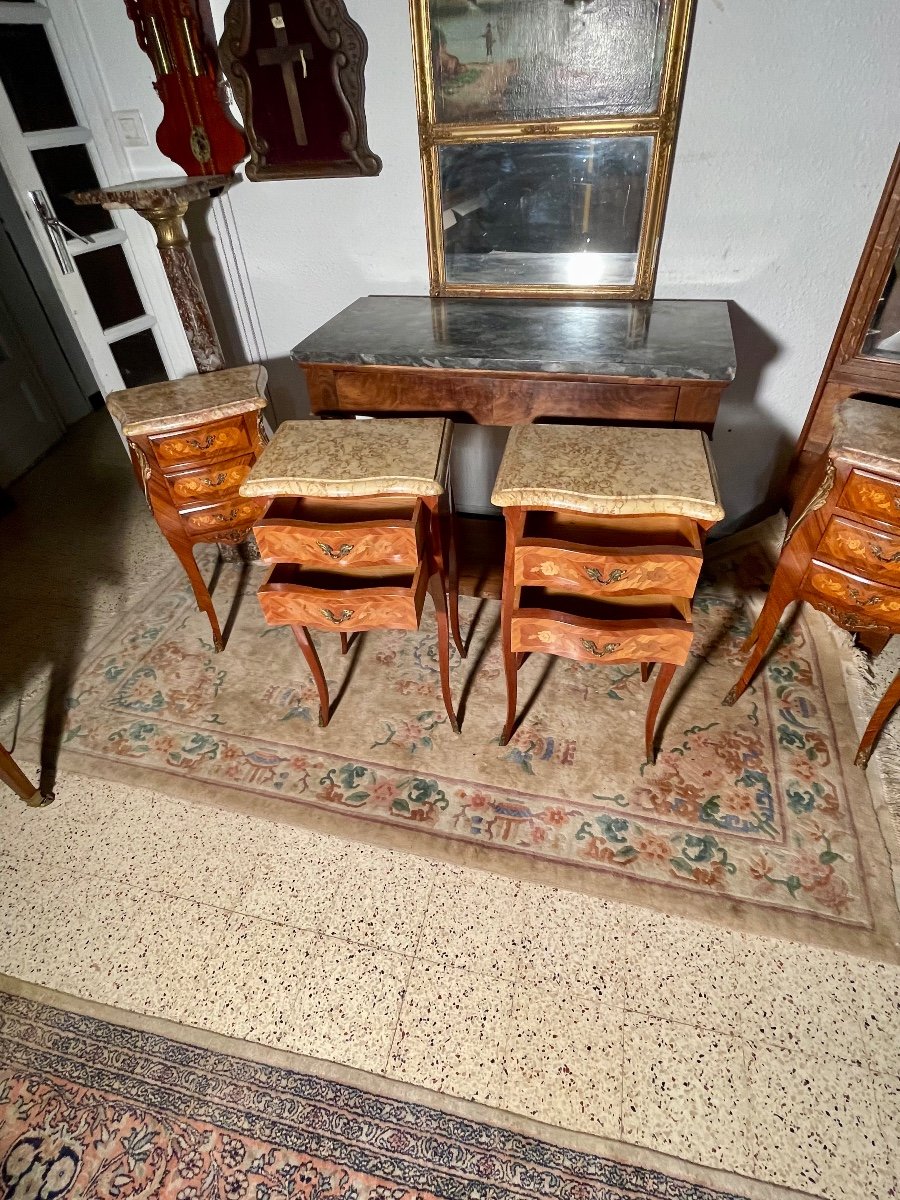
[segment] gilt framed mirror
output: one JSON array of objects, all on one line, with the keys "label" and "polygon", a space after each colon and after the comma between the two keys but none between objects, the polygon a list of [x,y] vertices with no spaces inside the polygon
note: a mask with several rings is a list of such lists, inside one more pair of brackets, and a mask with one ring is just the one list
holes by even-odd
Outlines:
[{"label": "gilt framed mirror", "polygon": [[693,0],[410,0],[432,294],[648,298],[652,295],[682,87]]}]

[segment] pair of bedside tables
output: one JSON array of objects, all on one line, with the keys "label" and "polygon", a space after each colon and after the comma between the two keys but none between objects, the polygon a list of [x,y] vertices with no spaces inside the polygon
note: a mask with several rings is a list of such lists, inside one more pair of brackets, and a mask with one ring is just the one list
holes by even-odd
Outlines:
[{"label": "pair of bedside tables", "polygon": [[[505,511],[507,531],[502,600],[502,635],[508,702],[501,743],[508,741],[515,723],[517,669],[533,651],[604,663],[640,662],[645,681],[659,663],[647,714],[646,749],[652,759],[656,715],[677,667],[687,660],[692,640],[691,605],[701,565],[705,532],[723,516],[705,434],[694,430],[530,425],[512,429],[492,498]],[[317,684],[322,725],[329,719],[328,688],[308,629],[340,633],[344,651],[350,634],[371,629],[417,629],[427,590],[435,602],[442,695],[453,730],[458,730],[449,684],[449,632],[461,654],[453,511],[448,479],[452,423],[435,417],[349,422],[288,422],[281,426],[240,487],[242,497],[270,504],[254,528],[261,555],[273,567],[258,594],[267,623],[290,625]]]}]

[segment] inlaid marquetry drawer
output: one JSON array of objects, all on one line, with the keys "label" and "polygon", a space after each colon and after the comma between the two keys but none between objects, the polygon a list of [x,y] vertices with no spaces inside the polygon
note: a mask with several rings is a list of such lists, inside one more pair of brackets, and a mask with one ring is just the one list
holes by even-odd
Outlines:
[{"label": "inlaid marquetry drawer", "polygon": [[257,593],[267,624],[297,624],[318,629],[345,633],[380,628],[413,630],[418,629],[428,578],[424,564],[419,564],[414,573],[371,576],[351,576],[303,569],[293,564],[284,563],[275,565]]},{"label": "inlaid marquetry drawer", "polygon": [[235,526],[244,526],[252,523],[259,517],[265,505],[265,501],[240,498],[226,500],[219,504],[187,511],[181,511],[180,516],[187,529],[194,535],[216,534]]},{"label": "inlaid marquetry drawer", "polygon": [[193,463],[200,459],[206,462],[225,456],[236,455],[251,449],[251,442],[243,417],[238,417],[169,435],[163,435],[151,438],[157,458],[164,470],[183,464]]},{"label": "inlaid marquetry drawer", "polygon": [[428,510],[421,500],[405,501],[401,498],[392,498],[382,505],[382,514],[375,500],[369,500],[366,511],[376,515],[373,519],[347,520],[352,511],[345,501],[337,512],[333,503],[304,499],[278,498],[272,503],[254,530],[262,559],[271,562],[292,562],[319,568],[405,567],[413,570],[420,560],[427,524]]},{"label": "inlaid marquetry drawer", "polygon": [[253,462],[253,456],[249,454],[242,457],[218,462],[208,466],[165,476],[166,482],[176,506],[182,508],[187,506],[196,507],[199,503],[234,496],[238,498],[238,488],[248,474]]},{"label": "inlaid marquetry drawer", "polygon": [[659,620],[622,619],[606,621],[581,620],[555,610],[518,610],[511,624],[511,647],[514,652],[538,652],[555,654],[582,661],[601,661],[605,663],[624,661],[663,661],[680,665],[687,661],[693,636],[693,628],[689,622],[677,619]]},{"label": "inlaid marquetry drawer", "polygon": [[838,506],[843,509],[857,512],[883,522],[900,526],[900,483],[854,469],[849,476],[839,499]]},{"label": "inlaid marquetry drawer", "polygon": [[836,563],[877,582],[900,587],[900,532],[893,534],[835,516],[828,524],[816,551],[817,558]]},{"label": "inlaid marquetry drawer", "polygon": [[538,545],[520,545],[515,549],[514,577],[517,584],[534,584],[563,589],[574,589],[589,595],[602,595],[638,593],[667,594],[689,597],[693,595],[702,564],[702,552],[698,550],[682,550],[670,552],[639,547],[632,551],[620,550],[580,550]]},{"label": "inlaid marquetry drawer", "polygon": [[869,581],[818,561],[814,560],[807,571],[802,587],[804,596],[810,599],[846,628],[864,628],[868,626],[879,626],[900,630],[900,589]]}]

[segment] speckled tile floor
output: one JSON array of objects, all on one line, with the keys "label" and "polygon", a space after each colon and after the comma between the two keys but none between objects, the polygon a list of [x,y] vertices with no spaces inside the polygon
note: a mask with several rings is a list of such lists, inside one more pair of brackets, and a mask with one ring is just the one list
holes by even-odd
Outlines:
[{"label": "speckled tile floor", "polygon": [[[62,774],[53,806],[29,810],[7,791],[0,792],[0,972],[113,1005],[337,1061],[581,1130],[607,1135],[831,1198],[900,1196],[900,969],[804,946],[730,933],[631,907],[452,867],[107,782]],[[5,628],[0,737],[9,746],[21,695],[40,696],[58,655],[101,634],[128,593],[171,560],[130,477],[127,459],[99,418],[91,419],[14,491],[21,507],[0,522],[0,628]],[[102,533],[109,512],[115,533]],[[90,484],[99,471],[105,491]]]}]

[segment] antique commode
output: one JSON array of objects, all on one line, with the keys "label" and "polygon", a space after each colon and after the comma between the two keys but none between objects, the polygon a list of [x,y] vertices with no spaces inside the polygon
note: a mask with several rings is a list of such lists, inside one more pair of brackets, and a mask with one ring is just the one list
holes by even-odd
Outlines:
[{"label": "antique commode", "polygon": [[239,490],[250,501],[269,505],[254,527],[261,558],[274,565],[257,593],[268,624],[290,625],[315,681],[320,701],[320,725],[327,725],[330,713],[328,687],[309,629],[341,633],[342,652],[346,652],[350,634],[373,629],[417,630],[427,589],[431,593],[437,616],[439,669],[442,697],[452,729],[459,732],[449,685],[449,622],[458,651],[463,654],[458,622],[456,565],[452,505],[447,479],[453,423],[440,418],[344,422],[295,421],[283,423]]},{"label": "antique commode", "polygon": [[[884,635],[900,634],[900,410],[892,405],[850,398],[837,405],[833,441],[809,476],[795,503],[767,599],[743,649],[751,653],[739,678],[723,703],[732,705],[746,689],[772,641],[785,607],[795,600],[806,600],[849,632],[872,631]],[[862,738],[855,761],[865,767],[877,737],[892,708],[900,701],[900,681],[897,677],[878,706]]]},{"label": "antique commode", "polygon": [[657,661],[660,665],[647,713],[645,735],[647,759],[652,760],[655,720],[676,668],[687,660],[693,637],[691,605],[702,562],[705,533],[724,516],[705,434],[696,430],[532,425],[512,428],[493,491],[492,501],[505,510],[506,544],[502,600],[502,637],[508,704],[501,742],[506,744],[515,726],[517,671],[529,652],[551,653],[582,661],[639,662],[645,682]]},{"label": "antique commode", "polygon": [[238,489],[268,439],[261,421],[267,375],[264,367],[255,365],[218,371],[112,393],[106,400],[111,415],[119,422],[127,442],[134,470],[154,517],[189,577],[198,606],[209,618],[216,651],[222,650],[222,637],[212,599],[194,558],[193,547],[196,542],[241,542],[265,507],[261,501],[240,497]]}]

